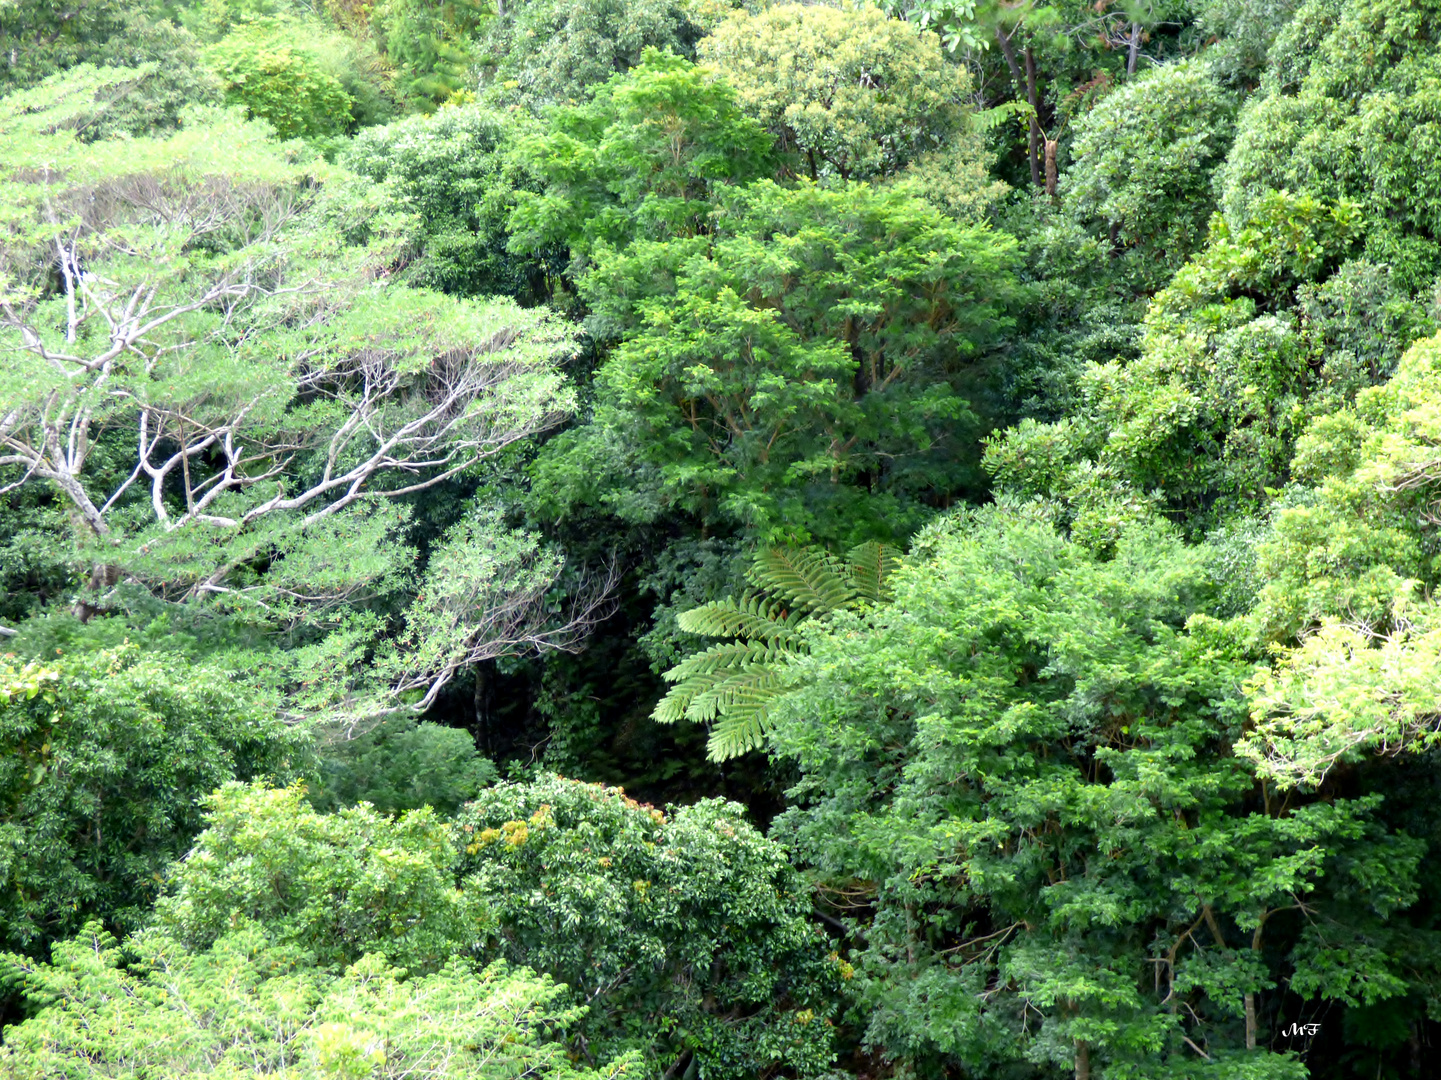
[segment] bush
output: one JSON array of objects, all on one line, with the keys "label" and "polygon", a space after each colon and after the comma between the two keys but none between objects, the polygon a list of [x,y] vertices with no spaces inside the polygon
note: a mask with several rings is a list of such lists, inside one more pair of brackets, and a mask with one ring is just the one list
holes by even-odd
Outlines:
[{"label": "bush", "polygon": [[693,1057],[700,1074],[715,1080],[775,1075],[816,1076],[824,1073],[832,1058],[829,1016],[837,1002],[841,969],[820,932],[809,923],[810,889],[781,851],[744,820],[742,807],[714,799],[664,813],[627,798],[622,791],[549,776],[531,784],[504,784],[488,789],[456,819],[466,848],[462,863],[467,891],[482,897],[496,919],[486,952],[534,968],[569,984],[592,1008],[581,1030],[593,1051],[606,1057],[631,1048],[645,1048],[655,1076]]},{"label": "bush", "polygon": [[0,943],[31,950],[74,932],[97,913],[115,928],[137,927],[160,889],[166,864],[184,853],[201,827],[200,798],[225,781],[265,774],[284,780],[306,765],[310,736],[276,719],[271,703],[216,665],[145,653],[133,645],[23,665],[0,659]]}]

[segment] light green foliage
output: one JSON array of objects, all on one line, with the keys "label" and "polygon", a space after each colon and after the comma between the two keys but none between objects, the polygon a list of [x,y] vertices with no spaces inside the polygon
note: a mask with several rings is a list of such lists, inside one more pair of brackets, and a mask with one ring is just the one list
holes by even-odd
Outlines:
[{"label": "light green foliage", "polygon": [[465,296],[507,294],[531,306],[546,294],[547,262],[561,262],[566,252],[527,259],[508,253],[507,221],[515,200],[515,190],[535,188],[535,180],[517,166],[509,150],[518,130],[515,118],[479,105],[461,105],[360,132],[342,155],[342,163],[364,181],[366,190],[350,197],[378,202],[382,212],[400,210],[412,216],[410,230],[412,253],[407,253],[405,276],[415,284]]},{"label": "light green foliage", "polygon": [[842,560],[820,549],[770,549],[757,553],[747,577],[756,589],[687,610],[678,617],[679,629],[692,634],[740,639],[715,645],[687,657],[664,674],[673,685],[652,712],[655,719],[665,724],[684,719],[713,726],[707,747],[712,761],[723,761],[763,745],[771,703],[789,688],[785,670],[790,660],[805,647],[801,624],[839,610],[889,599],[888,581],[900,563],[895,549],[871,541],[853,548]]},{"label": "light green foliage", "polygon": [[128,645],[112,651],[72,654],[22,666],[0,658],[0,942],[31,951],[74,932],[91,917],[102,916],[112,927],[137,927],[159,890],[166,865],[185,851],[200,828],[199,800],[223,781],[260,775],[285,778],[308,766],[309,734],[276,720],[273,701],[238,681],[234,671]]},{"label": "light green foliage", "polygon": [[1380,640],[1361,629],[1332,618],[1278,660],[1277,668],[1252,684],[1254,728],[1238,749],[1284,786],[1319,786],[1338,763],[1360,761],[1367,752],[1392,754],[1427,750],[1441,738],[1441,698],[1435,674],[1441,661],[1441,633],[1434,604],[1428,602],[1409,612],[1401,599],[1397,612],[1399,625]]},{"label": "light green foliage", "polygon": [[545,183],[543,194],[520,193],[510,222],[515,250],[534,251],[559,242],[584,257],[599,243],[618,248],[636,238],[660,239],[703,232],[712,199],[728,185],[751,181],[769,172],[769,137],[741,111],[733,90],[711,72],[676,57],[648,49],[640,66],[603,84],[588,105],[556,110],[546,130],[522,140],[519,149],[524,163]]},{"label": "light green foliage", "polygon": [[473,37],[493,14],[490,5],[474,0],[446,0],[438,3],[425,0],[383,0],[367,10],[372,32],[379,38],[390,61],[401,69],[403,80],[411,93],[435,103],[443,103],[468,89],[473,52]]},{"label": "light green foliage", "polygon": [[505,0],[480,35],[476,51],[485,75],[480,93],[486,98],[501,103],[516,103],[539,113],[548,106],[583,103],[612,77],[645,64],[644,54],[651,49],[691,58],[701,31],[693,6],[683,0]]},{"label": "light green foliage", "polygon": [[[0,113],[0,151],[18,168],[0,189],[7,238],[0,260],[5,302],[0,339],[12,352],[0,376],[0,397],[13,409],[4,420],[0,461],[18,482],[42,483],[69,503],[78,545],[94,567],[87,605],[103,608],[139,586],[150,600],[213,607],[266,628],[292,631],[294,675],[279,674],[301,708],[373,708],[377,702],[347,697],[383,622],[348,601],[400,589],[414,553],[400,543],[408,511],[392,501],[463,473],[517,441],[561,422],[574,401],[558,365],[574,335],[543,310],[523,311],[511,301],[464,302],[382,281],[394,250],[383,222],[375,225],[372,247],[350,247],[313,202],[329,171],[324,164],[231,113],[197,113],[173,136],[79,144],[69,124],[96,111],[96,92],[131,77],[125,72],[79,69],[69,76],[7,99]],[[465,659],[449,655],[431,672],[445,678]],[[535,595],[535,574],[527,573],[522,592]]]},{"label": "light green foliage", "polygon": [[352,99],[338,80],[312,51],[296,41],[298,26],[281,22],[246,24],[206,50],[205,62],[216,72],[224,88],[227,102],[244,105],[248,116],[269,123],[280,138],[335,136],[349,128]]},{"label": "light green foliage", "polygon": [[418,724],[412,716],[392,717],[376,728],[323,748],[317,768],[318,779],[309,785],[307,794],[315,808],[325,812],[364,801],[388,815],[429,806],[444,814],[452,813],[498,776],[494,764],[479,754],[472,736],[466,731],[427,722]]},{"label": "light green foliage", "polygon": [[1359,625],[1383,632],[1416,586],[1429,590],[1440,571],[1432,520],[1438,474],[1435,441],[1441,433],[1441,340],[1431,337],[1408,350],[1394,375],[1385,384],[1360,392],[1354,405],[1314,422],[1298,442],[1294,468],[1300,485],[1287,493],[1274,512],[1273,538],[1261,550],[1261,569],[1268,580],[1258,614],[1272,637],[1288,637],[1328,615],[1343,615]]},{"label": "light green foliage", "polygon": [[1284,28],[1297,7],[1296,0],[1200,0],[1194,7],[1197,31],[1207,43],[1206,58],[1219,77],[1228,85],[1254,88],[1263,75],[1267,54],[1278,33]]},{"label": "light green foliage", "polygon": [[1008,490],[1051,495],[1061,502],[1078,535],[1103,547],[1122,523],[1147,502],[1182,516],[1197,534],[1238,512],[1249,513],[1289,479],[1293,447],[1310,420],[1343,407],[1361,388],[1389,374],[1405,342],[1430,324],[1425,312],[1400,291],[1388,268],[1350,259],[1365,229],[1355,203],[1330,204],[1309,195],[1277,193],[1257,202],[1253,221],[1236,233],[1217,217],[1207,246],[1155,298],[1146,317],[1140,357],[1133,362],[1093,364],[1080,376],[1080,405],[1072,418],[1053,425],[1022,425],[993,442],[987,453],[987,465]]},{"label": "light green foliage", "polygon": [[553,1033],[574,1022],[581,1011],[559,1003],[565,988],[499,962],[477,973],[458,960],[431,974],[410,978],[379,953],[368,954],[342,973],[311,966],[302,952],[272,943],[253,926],[231,931],[209,948],[194,952],[162,933],[146,932],[120,946],[95,923],[80,938],[57,945],[50,965],[12,956],[0,960],[6,981],[19,981],[38,1011],[32,1018],[6,1029],[0,1073],[8,1077],[63,1076],[80,1080],[141,1076],[161,1080],[203,1076],[239,1080],[263,1076],[286,1080],[503,1080],[522,1077],[552,1080],[607,1080],[630,1072],[620,1060],[595,1071],[573,1067]]},{"label": "light green foliage", "polygon": [[1406,934],[1385,919],[1414,901],[1422,844],[1376,821],[1377,797],[1286,803],[1256,782],[1230,748],[1246,717],[1238,688],[1251,666],[1231,635],[1205,613],[1213,589],[1203,573],[1207,556],[1152,522],[1126,529],[1108,562],[1063,539],[1032,509],[998,506],[948,518],[919,536],[889,605],[812,624],[809,652],[791,665],[801,688],[775,705],[772,745],[801,771],[777,832],[816,868],[842,912],[858,909],[856,971],[871,1047],[927,1076],[963,1066],[993,1076],[1022,1063],[1095,1075],[1147,1077],[1302,1077],[1301,1062],[1263,1049],[1283,1003],[1280,991],[1358,1005],[1407,994]]},{"label": "light green foliage", "polygon": [[1123,250],[1138,291],[1152,291],[1165,283],[1204,242],[1213,206],[1212,177],[1229,147],[1234,121],[1234,101],[1218,85],[1208,65],[1194,61],[1162,66],[1118,88],[1074,123],[1070,153],[1072,160],[1059,189],[1071,213]]},{"label": "light green foliage", "polygon": [[775,135],[781,152],[793,158],[791,168],[812,178],[869,179],[892,176],[925,155],[946,151],[967,129],[963,103],[971,87],[963,69],[943,59],[936,35],[890,18],[877,8],[781,5],[753,14],[738,12],[699,44],[699,54],[735,87],[739,104]]},{"label": "light green foliage", "polygon": [[1361,392],[1353,406],[1316,422],[1298,443],[1296,468],[1306,485],[1287,493],[1275,510],[1272,534],[1259,548],[1260,568],[1266,579],[1255,615],[1262,633],[1281,640],[1316,628],[1252,688],[1256,728],[1244,749],[1268,771],[1287,783],[1319,784],[1336,763],[1356,761],[1368,750],[1422,750],[1434,742],[1441,710],[1435,691],[1436,652],[1441,642],[1436,604],[1430,595],[1440,571],[1434,532],[1435,487],[1441,476],[1436,448],[1441,432],[1441,337],[1416,343],[1387,384]]},{"label": "light green foliage", "polygon": [[[229,72],[228,98],[243,102],[254,114],[270,119],[270,111],[282,119],[275,126],[285,134],[304,134],[307,138],[353,132],[355,126],[382,123],[394,116],[404,94],[396,91],[393,66],[382,56],[376,34],[366,34],[363,26],[346,25],[344,18],[329,19],[322,14],[334,6],[299,0],[194,0],[179,7],[178,18],[197,38],[210,45],[205,57]],[[349,99],[333,116],[324,115],[323,108],[337,104],[336,83]],[[293,100],[287,100],[286,87],[291,87]],[[299,125],[307,131],[288,130]]]},{"label": "light green foliage", "polygon": [[484,896],[495,918],[488,950],[564,981],[591,1009],[580,1030],[592,1053],[605,1057],[633,1047],[646,1053],[648,1075],[679,1075],[688,1068],[716,1080],[749,1080],[757,1076],[821,1077],[832,1061],[830,1016],[836,1001],[840,968],[824,936],[807,920],[810,890],[779,849],[745,821],[741,807],[714,799],[663,813],[627,798],[618,790],[549,776],[532,784],[503,784],[488,789],[457,818],[465,846],[465,890]]},{"label": "light green foliage", "polygon": [[374,952],[414,973],[440,970],[453,956],[464,955],[477,936],[480,913],[476,898],[455,888],[452,831],[431,809],[410,811],[393,820],[364,805],[323,815],[310,808],[299,785],[284,789],[229,783],[204,800],[207,823],[187,858],[172,869],[173,893],[162,898],[156,908],[156,923],[190,948],[206,950],[241,923],[256,922],[271,942],[302,951],[313,964],[338,971]]},{"label": "light green foliage", "polygon": [[1305,191],[1327,201],[1355,200],[1365,218],[1364,251],[1370,261],[1389,264],[1406,291],[1428,289],[1441,266],[1441,175],[1437,150],[1441,145],[1441,55],[1435,46],[1441,33],[1441,7],[1432,0],[1311,0],[1301,5],[1276,40],[1260,94],[1249,102],[1240,119],[1234,151],[1224,171],[1224,208],[1233,229],[1246,219],[1260,199],[1277,190]]},{"label": "light green foliage", "polygon": [[925,513],[918,502],[932,492],[954,490],[967,480],[965,385],[971,365],[1007,324],[1012,244],[986,228],[959,225],[922,200],[858,183],[825,188],[805,181],[792,189],[765,182],[725,193],[708,221],[708,234],[596,253],[597,266],[580,284],[596,327],[622,339],[598,372],[594,416],[587,426],[550,442],[537,468],[538,495],[557,503],[599,503],[625,519],[647,521],[675,511],[774,543],[832,539],[847,543],[908,532]]}]

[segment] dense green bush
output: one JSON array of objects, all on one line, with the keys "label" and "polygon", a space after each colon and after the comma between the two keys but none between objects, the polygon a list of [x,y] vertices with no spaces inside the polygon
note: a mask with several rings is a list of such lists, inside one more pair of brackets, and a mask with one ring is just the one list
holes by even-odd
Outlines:
[{"label": "dense green bush", "polygon": [[1429,290],[1441,266],[1441,168],[1436,150],[1441,146],[1441,52],[1441,8],[1432,0],[1307,0],[1276,39],[1260,92],[1248,102],[1239,121],[1235,149],[1223,172],[1225,212],[1234,230],[1272,191],[1306,192],[1328,201],[1355,200],[1366,220],[1363,249],[1369,261],[1391,265],[1405,290]]},{"label": "dense green bush", "polygon": [[314,51],[295,41],[293,28],[279,25],[249,24],[238,29],[205,51],[205,60],[222,82],[227,101],[243,105],[250,117],[268,122],[282,139],[301,137],[316,138],[341,134],[350,127],[353,99]]},{"label": "dense green bush", "polygon": [[1229,148],[1234,122],[1234,100],[1218,85],[1208,65],[1197,62],[1179,62],[1155,69],[1107,95],[1097,106],[1076,121],[1070,151],[1072,160],[1060,189],[1071,213],[1125,252],[1137,291],[1150,292],[1164,284],[1205,241],[1208,221],[1214,209],[1213,176]]},{"label": "dense green bush", "polygon": [[576,1068],[554,1036],[582,1012],[558,1002],[565,990],[548,980],[496,963],[478,972],[458,960],[431,974],[412,978],[373,952],[339,974],[312,965],[304,954],[272,942],[253,926],[232,931],[205,950],[191,951],[160,932],[137,935],[120,946],[96,924],[77,939],[57,944],[50,965],[12,956],[0,958],[1,977],[20,984],[37,1015],[7,1029],[0,1065],[3,1075],[99,1078],[143,1075],[158,1080],[221,1077],[281,1076],[302,1080],[367,1077],[377,1080],[472,1080],[476,1077],[533,1077],[548,1080],[608,1080],[629,1073],[625,1060],[596,1069]]},{"label": "dense green bush", "polygon": [[728,1080],[775,1074],[820,1078],[832,1063],[832,1027],[843,969],[823,934],[808,919],[810,887],[777,847],[745,820],[743,808],[714,799],[663,812],[635,802],[619,790],[548,776],[532,784],[503,784],[487,789],[457,817],[465,891],[483,898],[492,917],[484,950],[555,977],[591,1006],[581,1029],[593,1052],[604,1058],[631,1048],[642,1049],[656,1074],[695,1067],[698,1074]]},{"label": "dense green bush", "polygon": [[71,654],[25,665],[0,658],[0,942],[34,952],[98,916],[121,930],[140,926],[161,889],[168,863],[184,854],[201,827],[202,801],[213,788],[232,779],[265,776],[282,781],[308,768],[310,733],[277,720],[273,698],[252,688],[233,670],[127,645],[110,651]]},{"label": "dense green bush", "polygon": [[325,812],[364,801],[387,815],[429,806],[444,814],[452,813],[498,776],[494,764],[480,755],[469,732],[432,723],[416,723],[413,717],[404,715],[383,721],[373,729],[321,748],[308,794],[312,805]]}]

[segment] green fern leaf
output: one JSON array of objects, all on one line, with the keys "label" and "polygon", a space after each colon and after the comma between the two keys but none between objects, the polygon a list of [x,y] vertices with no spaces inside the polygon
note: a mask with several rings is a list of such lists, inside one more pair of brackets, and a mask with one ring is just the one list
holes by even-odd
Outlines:
[{"label": "green fern leaf", "polygon": [[758,590],[702,605],[678,616],[681,629],[700,635],[731,638],[686,658],[663,675],[673,686],[652,712],[655,720],[671,724],[681,719],[713,725],[707,749],[712,761],[724,761],[761,746],[770,724],[771,705],[793,685],[784,668],[807,649],[798,629],[806,620],[856,605],[858,601],[884,602],[890,599],[889,581],[901,563],[897,550],[875,542],[854,547],[843,560],[818,548],[799,550],[768,549],[757,554],[748,576]]},{"label": "green fern leaf", "polygon": [[709,759],[714,762],[722,762],[763,746],[765,733],[769,728],[769,705],[780,693],[776,693],[764,701],[739,703],[728,709],[713,727],[707,745]]},{"label": "green fern leaf", "polygon": [[769,549],[758,553],[750,572],[750,578],[753,583],[776,594],[797,608],[809,614],[825,614],[843,607],[854,599],[855,594],[844,565],[834,556],[820,549],[787,550],[783,549]]},{"label": "green fern leaf", "polygon": [[748,666],[772,664],[782,656],[780,649],[743,642],[730,642],[713,646],[699,653],[694,654],[664,673],[663,677],[674,684],[653,710],[652,717],[662,723],[673,723],[686,717],[694,699]]},{"label": "green fern leaf", "polygon": [[782,691],[784,684],[780,671],[784,663],[748,665],[745,669],[734,671],[694,696],[685,714],[685,718],[694,722],[706,723],[744,706],[768,703]]},{"label": "green fern leaf", "polygon": [[739,601],[729,598],[705,604],[681,614],[678,619],[680,628],[691,633],[717,637],[729,636],[778,642],[798,642],[793,626],[801,619],[798,612],[786,613],[783,603],[748,592]]},{"label": "green fern leaf", "polygon": [[890,580],[901,564],[899,553],[894,547],[873,541],[859,545],[848,552],[846,561],[851,583],[857,596],[873,603],[885,603],[891,599]]}]

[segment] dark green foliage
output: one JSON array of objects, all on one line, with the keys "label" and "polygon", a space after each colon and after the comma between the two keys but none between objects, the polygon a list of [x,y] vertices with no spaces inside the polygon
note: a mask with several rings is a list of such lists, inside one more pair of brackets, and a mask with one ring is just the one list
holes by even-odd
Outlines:
[{"label": "dark green foliage", "polygon": [[673,513],[770,541],[818,539],[855,543],[871,537],[903,535],[924,519],[926,501],[952,493],[974,478],[966,440],[971,366],[1007,325],[1006,304],[1012,293],[1009,240],[982,227],[958,225],[920,199],[863,185],[782,187],[766,182],[726,194],[707,221],[707,233],[602,252],[580,288],[594,308],[593,323],[622,340],[596,375],[596,404],[589,424],[550,443],[537,467],[538,493],[555,504],[600,503],[624,519],[644,521]]},{"label": "dark green foliage", "polygon": [[622,791],[548,776],[532,784],[502,784],[488,789],[458,817],[466,891],[484,896],[494,919],[485,949],[561,980],[592,1007],[581,1029],[592,1054],[608,1056],[633,1047],[643,1050],[654,1075],[695,1065],[699,1075],[734,1080],[770,1075],[822,1077],[832,1061],[831,1022],[843,969],[823,935],[807,919],[809,888],[781,851],[746,822],[742,808],[716,799],[662,812],[629,799]]},{"label": "dark green foliage", "polygon": [[1432,325],[1429,312],[1401,289],[1391,269],[1354,259],[1366,231],[1359,207],[1349,202],[1331,204],[1306,194],[1274,193],[1258,201],[1245,227],[1235,231],[1217,216],[1207,245],[1155,298],[1146,317],[1140,357],[1131,363],[1100,363],[1086,369],[1079,380],[1080,405],[1071,419],[1042,427],[1023,424],[993,442],[987,452],[988,467],[1006,489],[1054,497],[1085,542],[1105,546],[1119,524],[1147,503],[1165,510],[1198,535],[1236,513],[1250,514],[1289,479],[1294,443],[1311,419],[1339,409],[1367,384],[1390,373],[1406,342]]},{"label": "dark green foliage", "polygon": [[0,93],[34,86],[50,75],[84,64],[138,69],[142,74],[127,84],[109,87],[99,101],[95,117],[79,131],[82,139],[94,142],[117,134],[142,135],[175,129],[184,107],[219,102],[222,86],[202,62],[197,42],[191,34],[157,15],[148,7],[99,2],[74,5],[52,3],[47,0],[28,0],[0,7],[0,52],[6,62],[0,65]]},{"label": "dark green foliage", "polygon": [[497,16],[486,24],[477,42],[476,55],[485,74],[482,91],[487,98],[502,103],[517,103],[538,112],[548,106],[584,102],[613,76],[641,65],[646,50],[654,49],[693,59],[695,43],[702,31],[690,6],[681,0],[516,0],[497,5]]},{"label": "dark green foliage", "polygon": [[411,251],[404,254],[406,279],[420,285],[463,296],[510,295],[530,307],[546,296],[550,278],[564,266],[565,249],[521,256],[509,252],[508,219],[519,191],[531,191],[537,184],[529,174],[517,166],[509,152],[519,131],[516,119],[478,105],[450,106],[428,117],[412,117],[397,123],[360,132],[344,153],[342,163],[376,188],[363,195],[382,212],[402,212],[413,216]]},{"label": "dark green foliage", "polygon": [[282,780],[307,768],[309,735],[276,719],[273,700],[241,681],[235,671],[129,645],[110,651],[74,653],[22,666],[0,659],[0,939],[9,947],[33,951],[74,932],[91,917],[102,916],[111,926],[129,929],[141,924],[160,889],[167,864],[184,853],[201,826],[200,800],[222,782],[262,775]]},{"label": "dark green foliage", "polygon": [[480,756],[469,732],[402,717],[387,721],[375,729],[321,750],[316,770],[317,778],[309,787],[310,802],[322,812],[367,801],[382,813],[393,814],[429,806],[442,813],[452,813],[498,776],[493,763]]},{"label": "dark green foliage", "polygon": [[1441,1041],[1441,773],[1441,337],[1441,0],[928,0],[828,6],[692,0],[180,0],[164,5],[0,3],[0,615],[0,800],[0,939],[5,1018],[0,1076],[589,1080],[1422,1080]]},{"label": "dark green foliage", "polygon": [[108,44],[126,29],[126,14],[133,6],[119,0],[73,5],[54,0],[18,0],[0,7],[0,48],[3,52],[3,77],[0,87],[5,92],[34,85],[50,75],[88,61],[97,60]]}]

